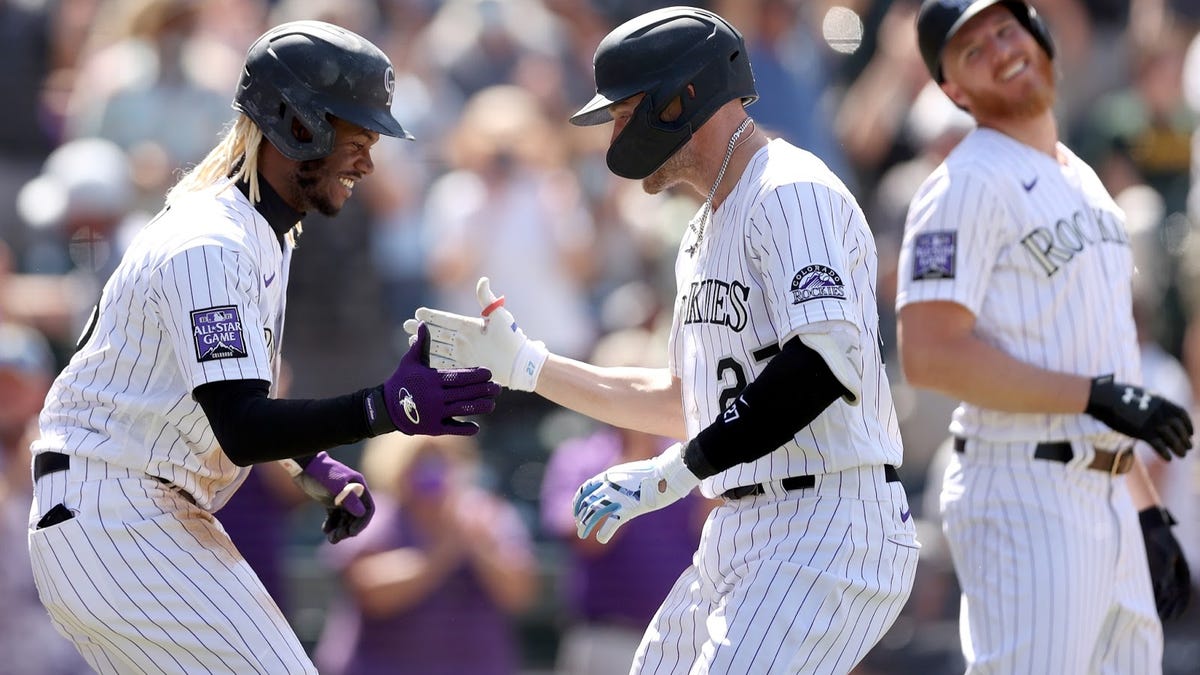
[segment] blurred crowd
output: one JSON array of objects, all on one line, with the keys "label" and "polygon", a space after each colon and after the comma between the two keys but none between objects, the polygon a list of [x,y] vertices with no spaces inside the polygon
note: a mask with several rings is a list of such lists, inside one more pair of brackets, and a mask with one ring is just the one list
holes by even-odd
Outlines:
[{"label": "blurred crowd", "polygon": [[[35,597],[25,552],[30,424],[127,242],[156,210],[181,169],[199,161],[234,117],[230,104],[247,45],[269,25],[300,18],[328,20],[367,36],[387,52],[396,68],[395,113],[416,141],[383,140],[374,151],[376,169],[337,218],[307,217],[291,273],[288,331],[283,343],[291,395],[316,398],[375,384],[389,374],[408,343],[400,324],[422,305],[475,314],[474,281],[487,274],[529,334],[556,353],[614,363],[665,365],[678,238],[700,200],[681,191],[651,197],[604,167],[610,127],[571,127],[565,120],[593,94],[591,57],[600,37],[629,17],[668,3],[649,0],[0,0],[0,89],[8,100],[0,135],[0,597],[0,673],[82,673],[72,648],[55,634]],[[496,672],[622,673],[642,628],[694,548],[708,504],[687,502],[648,517],[605,548],[580,545],[565,515],[573,486],[605,465],[658,452],[664,441],[604,428],[528,394],[506,391],[470,445],[419,438],[335,451],[368,474],[381,512],[364,535],[333,548],[320,542],[317,516],[270,467],[259,467],[220,517],[278,599],[324,672]],[[748,110],[761,127],[817,154],[846,180],[864,208],[879,243],[881,332],[905,442],[902,478],[914,504],[924,548],[912,599],[892,631],[860,667],[861,673],[961,673],[957,628],[958,589],[940,535],[936,503],[952,401],[907,387],[895,359],[894,264],[910,196],[973,123],[930,82],[915,43],[916,0],[715,0],[695,3],[724,15],[745,33],[761,99]],[[1200,156],[1200,4],[1192,0],[1033,0],[1057,39],[1061,136],[1097,171],[1127,215],[1139,269],[1135,313],[1143,333],[1145,384],[1184,404],[1200,397]],[[1200,459],[1162,464],[1147,454],[1200,584]],[[1166,671],[1189,673],[1200,660],[1200,609],[1192,608],[1186,626],[1167,628]]]}]

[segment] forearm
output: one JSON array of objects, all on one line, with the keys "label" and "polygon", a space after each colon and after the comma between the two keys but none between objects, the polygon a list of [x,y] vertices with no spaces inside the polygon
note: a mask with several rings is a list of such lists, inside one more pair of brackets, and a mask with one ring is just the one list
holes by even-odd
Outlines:
[{"label": "forearm", "polygon": [[1073,414],[1083,412],[1088,402],[1091,377],[1046,370],[1019,360],[980,339],[972,333],[952,340],[913,344],[900,337],[902,363],[906,378],[913,386],[930,389],[990,410],[1017,413]]},{"label": "forearm", "polygon": [[682,397],[679,383],[667,369],[624,367],[599,367],[557,355],[551,354],[542,369],[535,392],[548,400],[592,418],[614,426],[681,440],[687,436],[682,409]]},{"label": "forearm", "polygon": [[532,561],[527,558],[518,559],[502,552],[498,553],[493,545],[489,545],[489,551],[477,551],[473,557],[474,565],[482,584],[491,598],[504,610],[511,613],[517,613],[527,608],[536,596],[537,584]]},{"label": "forearm", "polygon": [[1126,483],[1135,510],[1140,511],[1155,505],[1161,505],[1161,500],[1154,485],[1149,476],[1146,468],[1140,457],[1135,454],[1133,470],[1127,474]]},{"label": "forearm", "polygon": [[240,380],[208,383],[197,388],[192,394],[202,408],[223,451],[236,465],[243,466],[276,460],[309,456],[334,447],[359,441],[372,435],[363,403],[370,389],[328,399],[271,399],[267,397],[268,382],[255,380]]},{"label": "forearm", "polygon": [[345,581],[365,614],[376,617],[388,616],[412,607],[438,589],[449,573],[456,568],[455,557],[444,551],[426,551],[415,548],[402,548],[371,555],[355,562],[345,572]]}]

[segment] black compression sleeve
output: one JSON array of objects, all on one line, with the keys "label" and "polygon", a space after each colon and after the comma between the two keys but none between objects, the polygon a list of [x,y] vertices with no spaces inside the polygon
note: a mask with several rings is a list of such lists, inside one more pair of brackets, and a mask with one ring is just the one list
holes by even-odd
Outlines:
[{"label": "black compression sleeve", "polygon": [[365,398],[375,393],[374,389],[365,389],[354,393],[328,399],[268,399],[269,383],[261,380],[234,380],[208,383],[195,388],[193,396],[205,412],[217,440],[230,460],[240,466],[288,458],[302,458],[339,445],[352,443],[377,434],[368,426]]},{"label": "black compression sleeve", "polygon": [[749,384],[721,415],[689,442],[684,452],[685,463],[698,477],[703,478],[719,473],[737,464],[753,461],[770,453],[794,437],[796,433],[808,425],[832,403],[849,392],[834,375],[819,353],[794,338],[768,363],[759,377]]}]

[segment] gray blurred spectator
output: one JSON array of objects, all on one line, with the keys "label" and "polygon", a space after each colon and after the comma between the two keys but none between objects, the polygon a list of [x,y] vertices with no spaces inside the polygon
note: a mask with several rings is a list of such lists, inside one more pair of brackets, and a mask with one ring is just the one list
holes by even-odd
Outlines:
[{"label": "gray blurred spectator", "polygon": [[916,0],[896,0],[888,8],[879,24],[875,51],[861,73],[847,88],[840,102],[835,119],[835,132],[851,163],[862,187],[857,196],[865,204],[871,200],[870,190],[882,172],[895,163],[912,157],[915,152],[902,132],[906,114],[930,78],[918,51],[914,27],[917,8]]},{"label": "gray blurred spectator", "polygon": [[748,19],[736,25],[743,26],[758,91],[762,93],[750,111],[756,122],[772,133],[815,154],[837,174],[849,180],[853,178],[848,161],[833,131],[832,117],[838,102],[838,94],[833,77],[836,70],[832,52],[821,35],[820,21],[813,4],[795,0],[757,0]]},{"label": "gray blurred spectator", "polygon": [[65,133],[69,138],[97,136],[112,140],[128,152],[133,162],[135,182],[148,208],[156,208],[164,192],[174,181],[174,170],[202,159],[233,115],[229,103],[244,54],[201,32],[199,0],[113,0],[111,7],[100,13],[89,52],[84,58],[69,107]]},{"label": "gray blurred spectator", "polygon": [[23,268],[25,233],[14,207],[17,192],[25,182],[36,175],[43,160],[56,141],[46,123],[42,95],[44,83],[52,68],[52,27],[53,15],[50,4],[0,0],[0,59],[5,64],[0,70],[0,88],[6,100],[4,125],[0,125],[0,241],[4,241],[12,251],[17,269]]},{"label": "gray blurred spectator", "polygon": [[564,34],[555,15],[547,10],[541,0],[446,0],[436,14],[422,38],[434,64],[455,86],[464,100],[487,87],[515,82],[517,70],[526,58],[537,57],[556,59],[564,52]]},{"label": "gray blurred spectator", "polygon": [[17,314],[39,326],[53,340],[57,351],[71,350],[103,287],[133,237],[150,218],[150,214],[136,208],[135,189],[128,157],[116,144],[101,138],[82,138],[65,143],[47,156],[41,173],[23,186],[15,202],[23,224],[28,229],[25,273],[10,280],[20,287],[24,302]]},{"label": "gray blurred spectator", "polygon": [[146,214],[134,211],[136,193],[129,159],[121,148],[109,140],[95,137],[71,140],[49,154],[39,175],[24,185],[17,197],[17,207],[23,221],[31,229],[27,271],[39,274],[63,274],[74,271],[84,272],[94,278],[97,291],[118,264],[121,255],[131,238],[146,221]]},{"label": "gray blurred spectator", "polygon": [[0,675],[71,675],[91,672],[71,643],[57,633],[47,613],[38,599],[25,540],[29,525],[28,521],[32,491],[29,444],[32,439],[34,422],[57,369],[48,340],[32,328],[12,323],[0,323],[0,597],[5,605],[0,617]]},{"label": "gray blurred spectator", "polygon": [[543,339],[550,348],[564,355],[581,356],[589,352],[595,337],[595,321],[586,303],[587,286],[593,270],[593,225],[576,178],[566,167],[566,155],[559,125],[547,119],[532,96],[516,86],[502,85],[485,89],[470,99],[447,146],[451,170],[432,185],[427,202],[427,225],[432,246],[430,268],[439,295],[438,304],[451,311],[473,314],[479,312],[474,290],[478,277],[489,276],[494,284],[512,295],[526,331]]}]

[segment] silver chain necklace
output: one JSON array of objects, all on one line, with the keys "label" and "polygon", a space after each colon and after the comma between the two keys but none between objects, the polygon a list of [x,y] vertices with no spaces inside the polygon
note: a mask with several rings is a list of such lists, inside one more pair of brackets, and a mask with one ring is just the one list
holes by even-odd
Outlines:
[{"label": "silver chain necklace", "polygon": [[689,222],[688,227],[696,233],[696,239],[692,245],[685,250],[690,255],[694,255],[703,239],[707,223],[711,220],[712,204],[715,194],[723,178],[729,162],[738,144],[738,139],[752,122],[751,118],[747,117],[731,136],[723,161],[720,167],[716,178],[700,210]]}]

